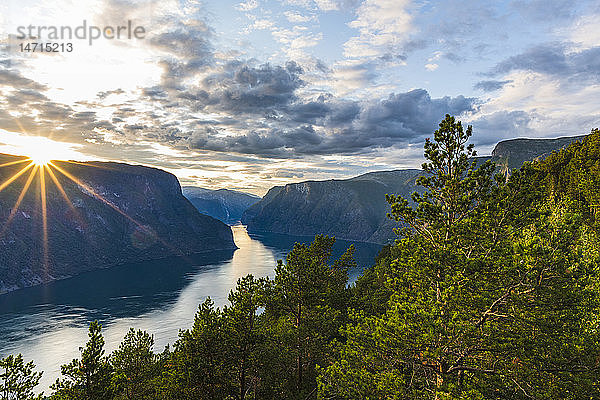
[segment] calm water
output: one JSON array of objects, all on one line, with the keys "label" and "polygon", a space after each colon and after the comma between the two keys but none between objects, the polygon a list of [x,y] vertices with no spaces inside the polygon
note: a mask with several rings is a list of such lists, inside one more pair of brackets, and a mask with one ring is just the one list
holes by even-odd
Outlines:
[{"label": "calm water", "polygon": [[[210,296],[219,307],[227,303],[227,296],[239,277],[249,274],[256,276],[272,276],[276,260],[284,258],[295,242],[310,242],[312,238],[270,234],[248,235],[243,226],[233,226],[234,239],[239,249],[234,252],[217,252],[206,255],[141,263],[91,272],[72,278],[0,296],[0,358],[12,354],[22,353],[27,361],[34,360],[39,370],[44,370],[40,389],[48,393],[48,387],[60,375],[60,365],[80,356],[78,350],[87,340],[87,326],[91,320],[101,320],[108,353],[116,348],[129,328],[146,330],[155,336],[155,351],[161,351],[166,345],[175,342],[179,329],[191,327],[197,306]],[[349,273],[354,280],[362,268],[370,265],[381,246],[356,242],[356,258],[361,268]],[[334,256],[340,255],[352,242],[337,241]]]}]

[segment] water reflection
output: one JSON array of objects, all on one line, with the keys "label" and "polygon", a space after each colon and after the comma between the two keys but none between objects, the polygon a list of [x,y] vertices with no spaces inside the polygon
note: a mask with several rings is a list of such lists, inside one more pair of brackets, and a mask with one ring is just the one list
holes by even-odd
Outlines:
[{"label": "water reflection", "polygon": [[[313,238],[266,234],[248,234],[243,226],[233,226],[234,239],[239,249],[234,252],[230,251],[141,263],[83,274],[76,277],[0,296],[0,358],[10,354],[22,353],[26,360],[34,360],[39,370],[45,371],[40,386],[48,393],[48,387],[59,375],[60,365],[79,356],[78,348],[86,343],[88,322],[98,319],[102,324],[108,353],[116,348],[129,328],[146,330],[154,335],[157,351],[176,340],[179,329],[191,326],[197,306],[210,296],[218,307],[226,304],[229,291],[234,287],[238,278],[251,273],[256,276],[272,276],[277,259],[284,258],[295,242],[310,242]],[[362,267],[370,265],[381,246],[357,243],[356,259]],[[333,255],[338,256],[352,243],[338,240]],[[353,278],[361,271],[357,270],[350,273]]]}]

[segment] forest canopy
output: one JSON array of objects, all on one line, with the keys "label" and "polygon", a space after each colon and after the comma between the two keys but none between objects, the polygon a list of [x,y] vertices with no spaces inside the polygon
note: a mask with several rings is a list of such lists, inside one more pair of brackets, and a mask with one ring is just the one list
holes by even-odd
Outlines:
[{"label": "forest canopy", "polygon": [[[386,247],[353,285],[349,283],[347,270],[357,267],[351,246],[339,259],[332,259],[333,238],[317,234],[312,244],[298,244],[275,268],[275,278],[242,277],[229,296],[229,304],[219,310],[209,298],[198,308],[192,328],[182,330],[174,345],[157,354],[151,333],[130,330],[117,350],[106,355],[101,327],[96,321],[89,326],[89,339],[78,358],[62,366],[62,376],[52,387],[49,399],[544,399],[587,399],[600,397],[599,378],[600,345],[598,341],[600,229],[600,131],[594,130],[586,138],[544,158],[524,165],[507,176],[496,174],[492,162],[480,163],[470,139],[473,130],[448,114],[424,146],[424,174],[416,182],[424,188],[409,199],[389,194],[390,218],[397,222],[397,242]],[[20,355],[0,360],[0,399],[37,399],[33,389],[41,378],[31,362],[25,363]]]}]

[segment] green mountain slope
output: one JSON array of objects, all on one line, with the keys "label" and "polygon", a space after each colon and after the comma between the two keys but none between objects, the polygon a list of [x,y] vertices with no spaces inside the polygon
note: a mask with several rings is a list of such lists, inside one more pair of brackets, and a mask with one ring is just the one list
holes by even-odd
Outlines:
[{"label": "green mountain slope", "polygon": [[[380,243],[387,243],[395,238],[392,229],[396,225],[385,216],[390,210],[385,198],[385,194],[398,194],[408,198],[417,188],[415,180],[423,171],[415,169],[374,172],[345,180],[309,181],[272,188],[263,199],[248,209],[242,217],[242,222],[247,225],[250,232],[270,232],[294,235],[313,235],[321,233],[344,239]],[[546,157],[553,151],[558,150],[586,136],[577,136],[555,139],[518,139],[503,141],[497,144],[491,157],[480,157],[481,162],[490,159],[498,165],[498,171],[506,173],[521,166],[524,162]]]}]

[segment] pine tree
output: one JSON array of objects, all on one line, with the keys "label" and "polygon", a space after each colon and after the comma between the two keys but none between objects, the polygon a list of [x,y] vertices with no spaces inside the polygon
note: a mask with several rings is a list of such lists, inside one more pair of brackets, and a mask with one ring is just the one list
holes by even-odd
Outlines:
[{"label": "pine tree", "polygon": [[111,399],[113,395],[111,383],[112,368],[105,354],[104,345],[104,339],[101,333],[101,326],[97,321],[93,321],[90,325],[88,335],[89,339],[84,348],[80,348],[81,354],[81,359],[74,359],[68,364],[61,366],[61,372],[64,377],[63,379],[59,379],[50,387],[55,391],[51,398],[56,399],[73,399],[104,400]]},{"label": "pine tree", "polygon": [[152,336],[146,332],[139,330],[130,329],[121,343],[118,349],[111,354],[110,361],[114,371],[112,378],[112,383],[118,398],[131,399],[144,399],[153,398],[155,391],[152,380],[157,375],[157,357],[152,350],[154,344],[154,340]]},{"label": "pine tree", "polygon": [[264,291],[266,280],[262,279],[256,280],[251,274],[238,280],[235,290],[231,291],[229,297],[230,305],[224,307],[222,315],[223,319],[223,342],[225,362],[228,369],[231,373],[232,389],[230,397],[242,400],[248,397],[256,398],[260,383],[260,375],[262,360],[262,347],[265,340],[265,334],[260,330],[258,310],[264,305]]},{"label": "pine tree", "polygon": [[225,398],[232,390],[228,372],[225,363],[225,355],[222,312],[215,308],[212,300],[208,298],[199,307],[191,329],[181,331],[170,358],[167,362],[168,366],[163,373],[163,378],[161,386],[161,398],[168,399],[208,399]]},{"label": "pine tree", "polygon": [[596,372],[583,350],[586,333],[584,324],[597,296],[589,290],[589,268],[576,266],[573,250],[577,243],[576,216],[564,213],[561,207],[549,205],[526,174],[516,173],[506,185],[501,178],[493,179],[493,166],[487,162],[478,167],[472,145],[465,146],[472,129],[465,130],[453,117],[445,116],[432,141],[426,141],[424,170],[429,174],[419,180],[426,192],[413,194],[414,207],[405,199],[389,195],[393,218],[403,224],[402,234],[393,251],[385,284],[392,295],[382,315],[369,316],[359,311],[353,314],[354,322],[345,329],[346,342],[338,347],[338,360],[331,366],[322,370],[319,379],[320,395],[324,398],[370,399],[431,398],[574,398],[595,390],[590,384]]},{"label": "pine tree", "polygon": [[33,391],[38,384],[43,373],[34,371],[35,367],[33,361],[25,363],[21,354],[15,356],[9,356],[0,360],[0,389],[0,400],[41,400],[44,393],[36,395]]},{"label": "pine tree", "polygon": [[[352,257],[354,248],[352,247],[333,263],[329,263],[335,239],[318,234],[310,245],[296,243],[293,249],[287,256],[285,264],[280,260],[275,270],[275,277],[268,295],[264,318],[268,331],[267,336],[271,338],[272,346],[278,354],[270,368],[277,375],[270,380],[274,384],[277,379],[285,383],[281,389],[281,395],[290,398],[304,398],[316,390],[315,369],[317,364],[327,363],[328,343],[339,335],[338,330],[345,321],[345,311],[348,305],[349,295],[347,288],[347,270],[356,265]],[[287,375],[278,372],[288,370]]]}]

